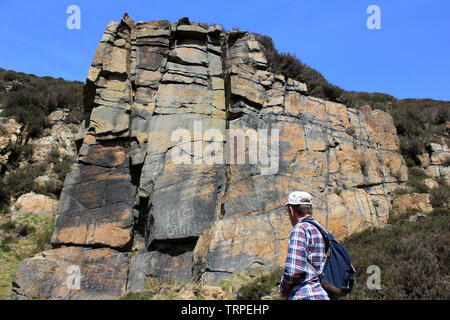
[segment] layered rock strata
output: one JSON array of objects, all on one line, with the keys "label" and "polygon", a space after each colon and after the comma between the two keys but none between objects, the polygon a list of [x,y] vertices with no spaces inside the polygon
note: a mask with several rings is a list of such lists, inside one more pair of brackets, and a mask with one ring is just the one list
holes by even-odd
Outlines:
[{"label": "layered rock strata", "polygon": [[[317,220],[331,231],[338,239],[372,226],[381,226],[386,222],[391,206],[390,192],[407,180],[407,169],[398,151],[398,139],[392,119],[387,113],[367,107],[358,110],[309,96],[305,84],[267,71],[268,66],[262,45],[248,32],[225,32],[218,26],[207,27],[184,18],[172,25],[167,21],[133,22],[126,14],[121,22],[109,24],[94,57],[85,86],[84,103],[87,117],[77,137],[78,158],[64,184],[52,241],[53,250],[23,261],[15,275],[13,293],[14,298],[105,299],[118,297],[128,291],[142,290],[148,276],[192,278],[212,285],[236,272],[265,270],[284,262],[291,227],[283,205],[292,190],[306,190],[314,196],[314,214]],[[79,286],[67,285],[74,279],[73,270],[79,270]],[[239,146],[238,133],[246,136],[244,146]]]}]

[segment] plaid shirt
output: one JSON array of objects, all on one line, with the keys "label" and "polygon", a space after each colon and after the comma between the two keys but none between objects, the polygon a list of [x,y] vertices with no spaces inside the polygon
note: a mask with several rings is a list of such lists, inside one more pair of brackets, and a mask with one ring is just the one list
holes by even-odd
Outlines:
[{"label": "plaid shirt", "polygon": [[323,270],[326,258],[325,243],[319,230],[313,225],[307,222],[303,222],[299,221],[294,227],[291,233],[285,267],[283,276],[281,280],[280,289],[281,294],[291,300],[299,300],[303,299],[316,300],[329,300],[329,297],[322,287],[316,273],[307,263],[308,260],[320,274]]}]

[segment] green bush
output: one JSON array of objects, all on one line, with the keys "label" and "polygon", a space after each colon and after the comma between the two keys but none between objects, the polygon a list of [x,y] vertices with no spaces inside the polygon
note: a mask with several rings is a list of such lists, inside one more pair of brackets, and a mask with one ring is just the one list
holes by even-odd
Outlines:
[{"label": "green bush", "polygon": [[[10,166],[7,168],[8,176],[0,180],[0,208],[3,212],[7,209],[11,197],[17,198],[21,195],[32,191],[36,193],[45,193],[36,184],[34,180],[45,173],[46,169],[45,164],[34,166],[30,165],[22,168],[14,168]],[[54,192],[59,190],[54,188],[48,194],[58,195],[59,193]],[[58,186],[60,193],[62,186]]]},{"label": "green bush", "polygon": [[428,187],[423,183],[423,180],[429,178],[429,177],[422,168],[416,167],[412,167],[409,171],[408,181],[406,183],[407,186],[412,187],[412,191],[418,193],[428,193],[429,191]]},{"label": "green bush", "polygon": [[7,185],[0,181],[0,211],[3,212],[6,208],[9,202],[9,194]]},{"label": "green bush", "polygon": [[6,81],[12,81],[17,79],[18,75],[16,72],[8,70],[2,70],[4,69],[0,70],[0,79]]},{"label": "green bush", "polygon": [[0,230],[7,232],[11,232],[11,231],[15,230],[16,226],[15,222],[12,220],[7,220],[7,221],[1,224],[0,225]]},{"label": "green bush", "polygon": [[20,106],[13,106],[9,107],[4,111],[4,115],[8,117],[14,117],[16,121],[21,123],[26,126],[26,129],[29,137],[33,138],[38,137],[42,134],[43,130],[48,127],[48,122],[46,114],[42,110],[37,107],[33,105],[24,105]]},{"label": "green bush", "polygon": [[443,208],[449,205],[450,197],[450,186],[446,183],[444,179],[440,178],[442,179],[438,179],[438,181],[439,187],[435,188],[431,190],[431,197],[430,201],[433,208]]},{"label": "green bush", "polygon": [[29,166],[22,168],[18,168],[11,171],[6,179],[6,182],[8,193],[14,196],[16,196],[36,190],[36,188],[34,180],[39,176],[43,174],[46,170],[45,165],[39,165],[37,166]]},{"label": "green bush", "polygon": [[0,217],[1,221],[0,226],[0,300],[5,299],[9,299],[11,293],[12,279],[20,263],[24,259],[51,248],[50,242],[53,231],[54,221],[55,217],[48,215],[39,215],[31,213],[19,216],[13,221]]},{"label": "green bush", "polygon": [[336,101],[344,91],[338,87],[331,84],[317,71],[304,64],[296,57],[288,53],[279,53],[275,48],[273,41],[270,37],[257,34],[255,34],[258,41],[263,45],[265,54],[269,67],[269,71],[281,74],[292,79],[306,83],[310,94],[317,97],[327,99],[332,101]]},{"label": "green bush", "polygon": [[[82,83],[78,82],[66,81],[62,79],[56,79],[49,77],[39,77],[2,69],[0,72],[0,78],[3,82],[14,81],[12,84],[12,89],[1,97],[1,101],[5,109],[5,115],[14,117],[19,122],[25,125],[29,136],[32,137],[39,137],[48,125],[47,118],[49,114],[57,109],[67,109],[72,110],[78,108],[83,105],[82,92]],[[70,117],[75,121],[79,121],[79,110]]]},{"label": "green bush", "polygon": [[66,175],[70,172],[71,166],[74,161],[74,159],[70,158],[66,158],[59,162],[54,165],[53,170],[57,176],[60,181],[64,181]]},{"label": "green bush", "polygon": [[[450,296],[450,279],[448,275],[448,265],[450,249],[450,211],[446,209],[435,210],[426,217],[415,222],[410,222],[406,219],[391,221],[391,225],[385,228],[371,229],[353,235],[347,239],[343,243],[350,253],[353,264],[357,272],[355,286],[351,294],[345,299],[443,299],[448,300]],[[368,290],[366,283],[369,276],[366,269],[373,264],[381,268],[381,290]]]},{"label": "green bush", "polygon": [[10,252],[11,250],[11,244],[15,243],[16,242],[16,238],[10,235],[7,236],[2,238],[0,244],[0,251]]},{"label": "green bush", "polygon": [[15,230],[18,236],[23,237],[25,237],[37,230],[36,229],[34,226],[27,223],[24,223],[20,224],[20,223],[16,225]]},{"label": "green bush", "polygon": [[20,162],[26,162],[30,160],[32,153],[33,150],[33,146],[29,144],[23,145],[22,145],[18,143],[12,143],[10,142],[7,147],[7,149],[10,153],[8,158],[9,166],[2,167],[4,168],[2,169],[7,169],[7,171],[9,171],[20,164]]},{"label": "green bush", "polygon": [[31,238],[33,243],[32,255],[49,249],[50,247],[51,240],[53,233],[54,222],[55,220],[54,216],[50,216],[47,221],[41,225],[41,227],[31,234]]},{"label": "green bush", "polygon": [[[8,175],[2,181],[0,178],[0,209],[4,211],[8,207],[11,196],[16,198],[21,195],[32,191],[39,194],[43,194],[57,199],[59,196],[62,190],[65,177],[70,171],[71,165],[73,162],[73,158],[66,158],[59,162],[50,154],[47,163],[53,161],[55,162],[53,170],[56,175],[56,179],[52,179],[43,186],[38,186],[35,182],[36,178],[45,174],[47,169],[46,164],[35,165],[31,165],[21,168],[19,167],[15,168],[11,165],[7,167]],[[15,150],[12,154],[18,154],[16,163],[20,162],[17,160],[24,160],[20,155],[28,149],[28,147],[17,146]]]},{"label": "green bush", "polygon": [[408,194],[410,193],[410,191],[406,189],[402,188],[397,188],[399,189],[395,189],[392,193],[392,196],[398,196]]}]

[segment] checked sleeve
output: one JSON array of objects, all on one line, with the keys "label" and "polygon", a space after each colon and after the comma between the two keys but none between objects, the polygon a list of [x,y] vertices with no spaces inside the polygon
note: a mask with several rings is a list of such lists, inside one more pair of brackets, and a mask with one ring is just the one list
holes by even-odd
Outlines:
[{"label": "checked sleeve", "polygon": [[300,222],[293,229],[290,236],[287,258],[286,259],[284,271],[280,286],[280,291],[283,296],[288,296],[293,286],[296,284],[302,283],[308,274],[307,253],[306,249],[308,246],[307,234],[303,227],[302,229]]}]

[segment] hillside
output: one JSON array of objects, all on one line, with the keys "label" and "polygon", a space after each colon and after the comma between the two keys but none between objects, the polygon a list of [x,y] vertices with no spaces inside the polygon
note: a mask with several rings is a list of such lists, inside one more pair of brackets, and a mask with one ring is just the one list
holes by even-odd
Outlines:
[{"label": "hillside", "polygon": [[[82,82],[70,82],[49,77],[41,77],[0,69],[0,115],[1,119],[0,160],[0,173],[3,183],[0,187],[0,208],[5,209],[15,199],[22,194],[32,191],[45,194],[59,195],[65,175],[64,171],[76,153],[72,146],[74,142],[72,133],[77,130],[81,122],[82,112]],[[56,165],[54,179],[49,181],[48,190],[43,190],[41,185],[38,189],[33,181],[38,177],[51,172]]]},{"label": "hillside", "polygon": [[56,207],[66,174],[74,160],[76,153],[74,138],[81,122],[82,108],[82,83],[66,81],[49,77],[43,77],[6,70],[0,68],[0,241],[0,299],[8,299],[10,295],[13,275],[21,260],[44,250],[51,248],[50,243]]},{"label": "hillside", "polygon": [[[110,23],[98,48],[83,91],[82,84],[0,70],[0,86],[2,110],[2,182],[0,196],[3,208],[2,225],[2,272],[7,283],[21,259],[51,248],[48,222],[36,221],[36,225],[22,232],[22,224],[9,220],[41,195],[39,211],[51,206],[50,217],[60,205],[51,242],[53,249],[21,263],[14,281],[14,298],[118,298],[126,292],[144,289],[146,277],[179,277],[214,285],[243,272],[252,276],[267,272],[283,262],[289,229],[282,206],[286,194],[292,189],[307,186],[317,199],[316,216],[340,239],[346,238],[360,277],[370,260],[366,253],[382,238],[402,239],[401,230],[388,227],[394,217],[410,215],[412,211],[435,212],[425,219],[430,230],[445,232],[437,227],[448,220],[449,180],[450,102],[412,99],[400,100],[380,93],[348,92],[328,83],[322,75],[290,55],[277,52],[270,37],[235,30],[226,32],[219,27],[192,23],[185,18],[172,25],[165,20],[135,24],[126,14],[120,23]],[[280,162],[277,174],[262,175],[264,167],[225,163],[181,168],[170,163],[169,151],[179,146],[170,139],[170,132],[200,120],[204,128],[214,128],[222,132],[229,128],[258,129],[275,128],[280,131]],[[31,276],[30,270],[47,267],[50,260],[58,261],[61,274],[56,289],[65,283],[64,268],[73,263],[89,274],[94,269],[101,274],[113,267],[114,271],[102,285],[105,289],[99,293],[96,278],[85,278],[87,289],[68,293],[42,291],[49,279],[46,273]],[[380,260],[392,285],[377,296],[358,287],[352,298],[420,298],[425,294],[438,298],[445,291],[396,289],[400,282],[392,255],[386,253]],[[22,253],[12,252],[14,242],[40,240],[39,245]],[[434,259],[448,259],[448,253],[439,246]],[[446,270],[437,262],[435,271],[446,280]],[[404,228],[409,232],[421,225],[421,220],[413,226]],[[381,252],[399,249],[381,246]],[[434,281],[434,276],[427,272],[423,277]],[[417,239],[428,239],[425,230]],[[400,259],[405,263],[411,258],[407,255]]]}]

